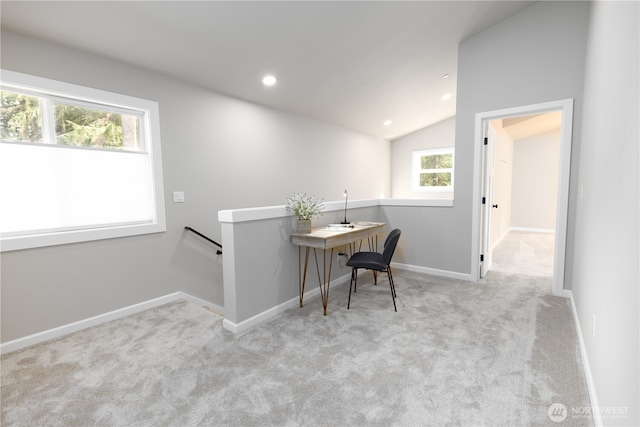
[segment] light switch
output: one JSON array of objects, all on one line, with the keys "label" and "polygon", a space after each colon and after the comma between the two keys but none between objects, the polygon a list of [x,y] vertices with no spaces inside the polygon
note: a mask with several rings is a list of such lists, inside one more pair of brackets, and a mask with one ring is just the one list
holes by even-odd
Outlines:
[{"label": "light switch", "polygon": [[173,202],[176,203],[184,203],[184,192],[182,191],[176,191],[174,192],[173,193]]}]

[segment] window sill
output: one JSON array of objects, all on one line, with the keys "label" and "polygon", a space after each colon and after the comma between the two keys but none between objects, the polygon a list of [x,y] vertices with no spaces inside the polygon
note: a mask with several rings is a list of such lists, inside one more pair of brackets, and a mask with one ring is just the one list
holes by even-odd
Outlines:
[{"label": "window sill", "polygon": [[[218,211],[218,221],[221,223],[237,223],[293,216],[287,212],[285,206],[271,206],[267,207],[248,208],[225,210]],[[454,199],[368,199],[366,200],[357,200],[349,201],[348,205],[348,209],[371,207],[372,206],[395,206],[418,207],[454,207]],[[344,207],[344,202],[340,201],[334,202],[325,202],[323,212],[341,211]]]},{"label": "window sill", "polygon": [[448,199],[380,199],[380,206],[404,206],[411,207],[409,206],[420,207],[454,207],[454,198]]},{"label": "window sill", "polygon": [[132,225],[97,228],[93,229],[56,232],[0,238],[0,252],[4,252],[43,247],[107,239],[133,236],[146,234],[157,233],[166,231],[166,227],[164,223],[152,223]]}]

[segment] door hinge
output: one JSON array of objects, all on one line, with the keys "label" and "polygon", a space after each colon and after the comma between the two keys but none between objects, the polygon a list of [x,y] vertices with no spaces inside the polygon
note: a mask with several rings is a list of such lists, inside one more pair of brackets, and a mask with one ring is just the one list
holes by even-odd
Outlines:
[{"label": "door hinge", "polygon": [[486,204],[486,197],[482,197],[481,205],[482,203],[483,205]]},{"label": "door hinge", "polygon": [[484,256],[482,253],[480,256],[480,261],[483,262],[484,262]]},{"label": "door hinge", "polygon": [[484,137],[483,144],[484,145],[488,145],[488,137]]}]

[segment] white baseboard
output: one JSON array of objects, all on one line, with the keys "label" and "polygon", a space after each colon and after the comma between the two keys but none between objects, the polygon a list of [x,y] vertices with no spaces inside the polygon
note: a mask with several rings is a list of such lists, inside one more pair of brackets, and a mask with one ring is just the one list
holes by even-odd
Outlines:
[{"label": "white baseboard", "polygon": [[544,233],[553,234],[555,233],[555,229],[534,228],[524,227],[510,227],[509,230],[510,231],[531,232],[529,233]]},{"label": "white baseboard", "polygon": [[61,326],[4,343],[0,343],[0,355],[53,339],[57,338],[91,327],[110,321],[131,315],[172,302],[183,299],[207,308],[219,314],[224,312],[223,308],[214,304],[182,292],[176,292],[171,294],[129,306],[99,315]]},{"label": "white baseboard", "polygon": [[[240,333],[245,332],[261,324],[268,322],[287,310],[291,308],[299,306],[299,297],[295,297],[287,301],[258,314],[248,319],[238,323],[232,322],[225,318],[223,321],[223,327],[228,330],[234,333]],[[351,274],[349,273],[331,281],[330,288],[334,288],[350,281]],[[320,294],[320,289],[319,287],[305,291],[304,296],[305,302]]]},{"label": "white baseboard", "polygon": [[472,281],[471,274],[462,273],[425,267],[415,266],[416,265],[403,264],[392,262],[391,267],[403,270],[420,273],[455,279],[459,280]]},{"label": "white baseboard", "polygon": [[[570,300],[571,308],[578,338],[583,365],[586,380],[592,408],[600,408],[598,401],[594,382],[587,354],[582,331],[580,324],[574,299],[571,290],[564,289],[564,296]],[[594,423],[596,427],[602,427],[603,423],[600,411],[595,410],[591,412],[594,418]]]}]

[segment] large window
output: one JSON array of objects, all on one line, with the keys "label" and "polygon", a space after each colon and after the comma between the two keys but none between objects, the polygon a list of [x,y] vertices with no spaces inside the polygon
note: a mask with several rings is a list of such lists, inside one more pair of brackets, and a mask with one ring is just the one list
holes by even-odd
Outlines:
[{"label": "large window", "polygon": [[0,249],[4,251],[165,231],[165,221],[157,103],[150,101],[2,70],[1,76],[0,153]]},{"label": "large window", "polygon": [[413,162],[412,171],[413,191],[422,192],[453,192],[454,180],[454,148],[446,148],[444,149],[422,150],[413,152],[412,157]]}]

